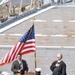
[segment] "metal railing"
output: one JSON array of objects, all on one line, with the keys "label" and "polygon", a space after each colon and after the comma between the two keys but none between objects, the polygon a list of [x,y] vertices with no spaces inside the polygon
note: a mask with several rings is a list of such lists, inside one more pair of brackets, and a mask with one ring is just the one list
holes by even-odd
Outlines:
[{"label": "metal railing", "polygon": [[32,14],[36,12],[36,9],[32,9],[34,10],[31,10],[25,13],[20,15],[8,20],[1,24],[0,25],[0,29],[6,26],[19,20]]},{"label": "metal railing", "polygon": [[[43,9],[52,5],[54,4],[51,4],[49,1],[49,3],[41,5],[41,7],[40,5],[38,10],[38,8],[32,9],[34,10],[29,10],[29,11],[22,14],[14,17],[14,18],[8,20],[0,24],[0,29],[13,23],[23,18],[33,14],[41,10],[42,9]],[[74,0],[61,0],[66,2],[64,3],[68,2],[72,2]],[[50,1],[51,1],[52,0],[50,0]]]},{"label": "metal railing", "polygon": [[41,8],[39,9],[35,8],[35,9],[29,11],[15,17],[6,21],[1,24],[0,25],[0,29],[11,24],[12,23],[13,23],[23,18],[35,13],[41,10],[42,9],[43,9],[51,5],[52,4],[47,4],[39,7]]}]

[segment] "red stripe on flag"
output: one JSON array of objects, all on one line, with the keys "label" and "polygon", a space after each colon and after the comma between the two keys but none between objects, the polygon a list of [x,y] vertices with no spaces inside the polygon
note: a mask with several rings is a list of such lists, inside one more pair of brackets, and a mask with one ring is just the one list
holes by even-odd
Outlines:
[{"label": "red stripe on flag", "polygon": [[19,44],[18,46],[18,43],[14,46],[18,48],[14,48],[14,52],[15,51],[13,55],[10,57],[12,57],[10,61],[10,62],[14,60],[16,58],[17,54],[19,54],[21,51],[22,46],[23,48],[24,43],[19,43]]},{"label": "red stripe on flag", "polygon": [[21,52],[22,55],[25,54],[33,52],[37,52],[34,50],[28,50],[30,51]]},{"label": "red stripe on flag", "polygon": [[31,42],[31,44],[36,42],[34,41],[28,41],[30,42],[26,42],[26,44],[30,44]]},{"label": "red stripe on flag", "polygon": [[7,54],[7,56],[5,56],[5,62],[10,62],[8,61],[10,50]]},{"label": "red stripe on flag", "polygon": [[35,48],[35,46],[26,46],[28,47],[24,47],[23,50],[29,48]]},{"label": "red stripe on flag", "polygon": [[11,59],[14,57],[15,53],[17,50],[16,51],[16,46],[17,44],[11,49],[9,57],[8,62],[10,62],[14,59]]}]

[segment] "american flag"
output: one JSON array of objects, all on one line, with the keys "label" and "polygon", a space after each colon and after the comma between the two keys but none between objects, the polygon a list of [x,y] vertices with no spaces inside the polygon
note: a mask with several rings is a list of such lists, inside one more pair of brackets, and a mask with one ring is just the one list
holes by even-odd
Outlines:
[{"label": "american flag", "polygon": [[5,56],[5,57],[0,60],[0,66],[4,65],[4,64],[12,62],[12,61],[16,58],[17,54],[21,53],[19,54],[26,54],[32,52],[36,52],[35,46],[35,42],[34,29],[34,24],[21,38],[14,46]]}]

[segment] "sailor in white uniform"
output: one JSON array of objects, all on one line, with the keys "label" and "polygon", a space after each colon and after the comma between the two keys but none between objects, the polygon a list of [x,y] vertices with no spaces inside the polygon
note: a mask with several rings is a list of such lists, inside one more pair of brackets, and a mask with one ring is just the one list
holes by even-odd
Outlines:
[{"label": "sailor in white uniform", "polygon": [[6,71],[4,71],[0,74],[3,75],[12,75]]}]

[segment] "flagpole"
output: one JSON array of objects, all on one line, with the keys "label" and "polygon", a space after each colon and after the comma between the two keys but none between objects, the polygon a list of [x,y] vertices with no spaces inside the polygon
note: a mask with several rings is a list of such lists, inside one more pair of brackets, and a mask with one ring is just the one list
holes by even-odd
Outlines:
[{"label": "flagpole", "polygon": [[[34,56],[35,66],[35,70],[37,68],[36,57],[36,53],[35,51]],[[34,22],[35,18],[32,19],[32,20],[34,26]],[[36,74],[36,71],[35,72]]]},{"label": "flagpole", "polygon": [[[35,70],[37,66],[36,63],[36,51],[34,55],[35,59]],[[35,18],[33,18],[33,24],[34,26],[34,22]]]},{"label": "flagpole", "polygon": [[35,70],[37,66],[36,61],[36,51],[34,55],[35,59]]}]

